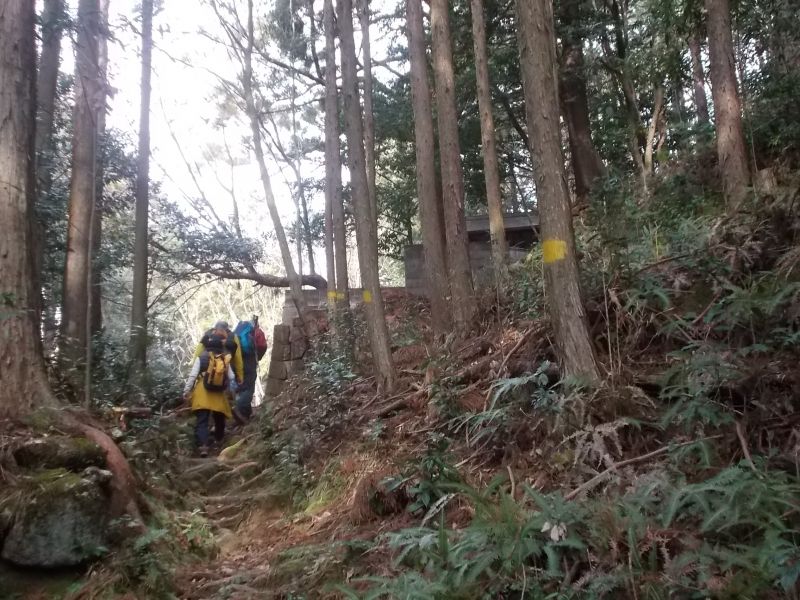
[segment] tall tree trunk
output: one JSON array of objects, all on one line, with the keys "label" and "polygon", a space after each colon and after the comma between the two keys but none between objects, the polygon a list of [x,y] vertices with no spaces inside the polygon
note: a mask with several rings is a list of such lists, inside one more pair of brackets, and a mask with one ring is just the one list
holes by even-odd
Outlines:
[{"label": "tall tree trunk", "polygon": [[[147,362],[148,322],[148,255],[150,128],[151,73],[153,0],[142,0],[142,23],[141,90],[138,158],[136,188],[133,290],[129,357],[133,382],[142,381]],[[146,390],[134,390],[140,394]]]},{"label": "tall tree trunk", "polygon": [[[37,192],[37,199],[40,204],[48,198],[52,184],[54,155],[53,140],[53,125],[58,82],[62,38],[67,19],[63,0],[45,0],[41,20],[41,51],[37,81],[37,119],[35,137]],[[45,253],[45,244],[37,244],[34,253],[34,274],[36,282],[37,302],[36,312],[40,319],[45,315],[44,329],[55,337],[57,328],[54,322],[46,316],[41,291],[41,284]],[[46,224],[37,218],[35,225],[37,238],[43,240],[48,234]]]},{"label": "tall tree trunk", "polygon": [[628,43],[625,12],[627,4],[624,0],[621,6],[618,0],[610,0],[607,4],[610,10],[610,14],[614,28],[615,44],[615,53],[611,50],[609,41],[604,37],[600,40],[606,55],[609,59],[613,58],[617,65],[612,71],[613,76],[617,79],[622,97],[622,103],[628,123],[628,140],[632,161],[636,171],[639,176],[643,193],[645,197],[649,196],[648,179],[642,154],[646,139],[635,87],[628,60]]},{"label": "tall tree trunk", "polygon": [[330,279],[331,272],[329,267],[329,286],[333,286],[335,280],[335,299],[340,308],[349,308],[349,286],[347,260],[346,233],[342,192],[338,94],[336,79],[335,36],[335,18],[332,0],[325,0],[323,13],[326,47],[325,86],[325,111],[326,203],[331,202],[333,248],[336,275],[335,279]]},{"label": "tall tree trunk", "polygon": [[244,98],[252,135],[253,149],[259,168],[265,198],[275,232],[294,303],[301,320],[305,315],[305,305],[302,289],[301,279],[294,267],[290,249],[277,208],[269,174],[266,165],[263,149],[261,125],[258,110],[255,103],[252,59],[254,44],[253,0],[248,0],[247,27],[242,81]]},{"label": "tall tree trunk", "polygon": [[452,317],[448,301],[449,289],[440,201],[436,176],[433,119],[428,76],[421,0],[407,0],[407,31],[411,70],[410,77],[416,151],[416,186],[419,204],[421,232],[425,257],[425,273],[430,296],[432,324],[436,335],[443,336],[450,332],[452,327]]},{"label": "tall tree trunk", "polygon": [[699,123],[705,125],[709,123],[709,113],[705,85],[705,77],[702,62],[700,41],[696,35],[690,35],[688,39],[688,44],[690,52],[693,87],[693,96],[697,118]]},{"label": "tall tree trunk", "polygon": [[310,229],[310,225],[307,200],[305,187],[305,183],[301,177],[300,199],[303,223],[303,231],[309,268],[309,274],[312,275],[316,274],[316,270],[313,245],[313,241]]},{"label": "tall tree trunk", "polygon": [[97,137],[97,119],[99,111],[105,102],[105,92],[99,65],[99,51],[101,11],[98,0],[80,0],[78,7],[78,26],[76,52],[75,101],[73,125],[72,168],[71,174],[66,259],[64,278],[61,342],[60,352],[65,370],[76,389],[82,384],[79,375],[88,373],[89,315],[87,309],[90,303],[92,231],[96,183]]},{"label": "tall tree trunk", "polygon": [[572,224],[571,210],[565,174],[560,132],[552,6],[549,0],[517,0],[518,30],[521,69],[529,134],[534,142],[534,169],[537,181],[537,192],[548,308],[554,329],[556,342],[565,375],[596,381],[600,378],[588,331],[581,295]]},{"label": "tall tree trunk", "polygon": [[375,126],[374,122],[372,65],[370,39],[370,19],[369,0],[357,0],[362,39],[362,50],[364,67],[363,74],[364,98],[364,140],[367,177],[370,199],[370,204],[373,216],[377,223],[378,214],[376,190]]},{"label": "tall tree trunk", "polygon": [[654,91],[654,103],[653,112],[648,130],[646,141],[644,159],[644,165],[648,178],[653,174],[653,157],[655,149],[654,143],[656,134],[662,119],[662,112],[664,108],[664,89],[662,85],[657,85]]},{"label": "tall tree trunk", "polygon": [[430,0],[430,12],[432,35],[432,48],[439,134],[439,142],[445,222],[448,256],[448,267],[450,272],[451,304],[456,326],[461,334],[466,334],[472,327],[477,311],[477,303],[474,295],[468,251],[468,243],[464,210],[464,184],[458,133],[458,121],[455,101],[453,64],[447,0]]},{"label": "tall tree trunk", "polygon": [[41,52],[37,82],[36,169],[39,198],[44,198],[49,194],[52,178],[53,155],[52,140],[54,116],[60,61],[62,36],[66,23],[64,0],[45,0],[41,20]]},{"label": "tall tree trunk", "polygon": [[715,120],[718,160],[724,195],[728,206],[735,210],[747,196],[747,191],[750,181],[743,134],[741,114],[741,105],[737,87],[731,25],[731,18],[728,0],[706,0],[707,21],[710,62],[710,71]]},{"label": "tall tree trunk", "polygon": [[0,387],[0,419],[22,417],[39,406],[56,404],[48,388],[38,341],[40,337],[36,308],[38,304],[34,266],[35,246],[33,206],[35,195],[34,164],[35,75],[36,71],[34,3],[14,0],[0,0],[0,116],[0,200],[0,221],[3,225],[3,233],[0,237],[0,296],[3,300],[3,320],[0,329],[0,361],[3,383]]},{"label": "tall tree trunk", "polygon": [[[89,316],[90,324],[90,338],[94,339],[102,331],[103,323],[102,300],[102,286],[103,276],[101,263],[99,259],[102,243],[102,222],[104,210],[104,172],[107,158],[106,127],[107,108],[106,103],[108,60],[108,43],[109,31],[108,26],[109,0],[99,0],[101,27],[98,61],[101,85],[103,86],[103,104],[98,107],[97,120],[97,149],[95,179],[95,204],[92,216],[91,278]],[[95,358],[94,355],[89,357],[90,362]]]},{"label": "tall tree trunk", "polygon": [[295,175],[297,191],[298,255],[299,275],[303,276],[302,259],[302,246],[305,245],[308,258],[309,274],[314,275],[316,271],[313,250],[313,244],[308,213],[308,206],[306,194],[306,185],[302,174],[300,158],[301,151],[297,127],[296,104],[296,88],[293,79],[292,88],[292,96],[291,100],[293,151],[289,161]]},{"label": "tall tree trunk", "polygon": [[[324,205],[324,247],[326,263],[326,276],[328,284],[327,293],[328,308],[331,313],[335,311],[336,303],[336,270],[334,249],[333,208],[332,199],[333,193],[328,191],[329,180],[326,172],[325,204]],[[326,151],[327,149],[327,139],[326,141]]]},{"label": "tall tree trunk", "polygon": [[560,97],[569,135],[570,152],[575,180],[575,190],[578,203],[585,203],[595,182],[605,174],[605,169],[601,159],[592,141],[588,100],[584,70],[583,36],[577,32],[580,16],[579,12],[580,0],[564,0],[561,4],[560,16],[563,32],[561,36],[562,44],[560,86]]},{"label": "tall tree trunk", "polygon": [[505,280],[508,250],[505,233],[505,228],[495,134],[495,128],[492,107],[489,76],[484,8],[482,0],[471,0],[472,25],[474,46],[477,92],[480,114],[483,157],[493,263],[497,281]]},{"label": "tall tree trunk", "polygon": [[359,99],[351,0],[340,0],[337,6],[343,81],[343,99],[348,147],[348,160],[352,185],[359,263],[364,294],[363,299],[367,307],[367,324],[370,335],[374,364],[374,372],[379,390],[391,391],[394,387],[395,375],[384,312],[384,307],[379,278],[377,243],[377,225],[371,212],[365,160],[362,117]]}]

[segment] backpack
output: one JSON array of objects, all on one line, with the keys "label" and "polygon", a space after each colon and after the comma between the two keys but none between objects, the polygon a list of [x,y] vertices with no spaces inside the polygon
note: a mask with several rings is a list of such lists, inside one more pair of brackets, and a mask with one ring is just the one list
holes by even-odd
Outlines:
[{"label": "backpack", "polygon": [[241,348],[243,357],[252,357],[256,352],[256,346],[255,333],[256,329],[253,323],[249,321],[240,321],[237,325],[233,333],[238,336],[240,348]]},{"label": "backpack", "polygon": [[205,389],[209,391],[220,392],[226,390],[229,383],[228,372],[231,358],[230,354],[223,352],[218,352],[206,351],[201,357],[201,375]]},{"label": "backpack", "polygon": [[254,336],[257,355],[258,360],[260,361],[266,353],[267,349],[267,341],[266,336],[262,329],[256,324],[255,328],[255,332]]}]

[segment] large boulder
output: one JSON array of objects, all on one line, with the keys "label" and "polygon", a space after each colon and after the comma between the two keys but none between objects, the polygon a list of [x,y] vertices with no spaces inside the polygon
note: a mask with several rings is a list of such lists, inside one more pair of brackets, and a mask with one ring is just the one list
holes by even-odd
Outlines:
[{"label": "large boulder", "polygon": [[105,467],[105,453],[100,446],[84,437],[74,437],[59,435],[47,436],[49,437],[34,438],[17,447],[13,452],[16,463],[21,467],[29,469],[64,469],[75,472],[80,472],[89,467]]},{"label": "large boulder", "polygon": [[25,479],[13,490],[8,490],[4,503],[6,514],[9,510],[13,516],[4,541],[0,537],[1,557],[15,565],[30,567],[62,567],[79,565],[95,558],[105,552],[109,527],[109,498],[107,486],[112,474],[96,467],[90,467],[80,474],[61,469],[44,471]]}]

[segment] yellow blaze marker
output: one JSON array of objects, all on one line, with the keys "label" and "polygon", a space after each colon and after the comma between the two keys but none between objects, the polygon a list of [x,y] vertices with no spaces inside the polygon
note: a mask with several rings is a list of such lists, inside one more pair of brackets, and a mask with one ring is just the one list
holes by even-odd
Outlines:
[{"label": "yellow blaze marker", "polygon": [[372,294],[370,290],[363,290],[362,296],[365,303],[371,303],[373,298],[372,299]]},{"label": "yellow blaze marker", "polygon": [[565,259],[567,252],[567,245],[564,240],[552,239],[542,241],[543,261],[546,264],[553,263]]},{"label": "yellow blaze marker", "polygon": [[344,300],[345,298],[345,293],[343,292],[336,292],[335,295],[337,300]]},{"label": "yellow blaze marker", "polygon": [[337,292],[332,290],[329,290],[327,293],[327,298],[330,300],[335,300],[337,297]]}]

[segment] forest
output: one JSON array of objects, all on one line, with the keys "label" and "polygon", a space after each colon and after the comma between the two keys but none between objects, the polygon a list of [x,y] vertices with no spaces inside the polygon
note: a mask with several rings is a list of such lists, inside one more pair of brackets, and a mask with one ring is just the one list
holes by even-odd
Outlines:
[{"label": "forest", "polygon": [[0,0],[0,599],[409,599],[800,599],[800,12],[794,0]]}]

